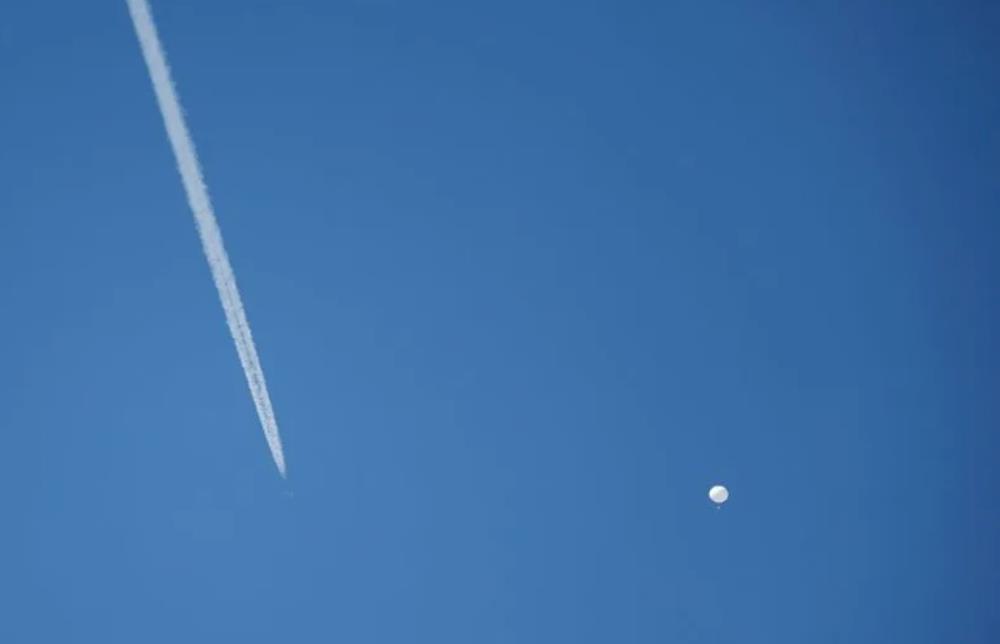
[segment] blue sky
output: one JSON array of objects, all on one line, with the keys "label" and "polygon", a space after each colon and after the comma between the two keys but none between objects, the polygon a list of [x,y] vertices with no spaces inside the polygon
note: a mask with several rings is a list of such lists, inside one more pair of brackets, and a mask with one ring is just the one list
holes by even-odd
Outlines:
[{"label": "blue sky", "polygon": [[[193,225],[124,2],[9,3],[0,9],[0,302],[0,428],[6,437],[0,563],[0,642],[695,642],[994,642],[1000,635],[1000,510],[997,503],[997,250],[1000,185],[998,7],[984,2],[837,3],[809,8],[745,2],[434,2],[154,2],[153,8],[246,305],[285,441],[290,477],[283,482],[270,460]],[[705,494],[719,480],[731,487],[731,501],[716,511]]]}]

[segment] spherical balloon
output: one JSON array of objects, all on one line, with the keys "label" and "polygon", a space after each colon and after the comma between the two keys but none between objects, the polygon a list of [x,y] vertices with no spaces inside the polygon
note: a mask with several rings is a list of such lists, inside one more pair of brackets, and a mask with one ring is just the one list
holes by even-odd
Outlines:
[{"label": "spherical balloon", "polygon": [[722,485],[715,485],[710,488],[708,495],[712,502],[720,505],[728,501],[729,493],[726,487]]}]

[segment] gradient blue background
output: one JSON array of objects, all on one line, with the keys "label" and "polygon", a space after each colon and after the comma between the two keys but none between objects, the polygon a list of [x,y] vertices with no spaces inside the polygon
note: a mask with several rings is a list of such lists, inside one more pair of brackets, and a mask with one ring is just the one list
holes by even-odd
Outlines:
[{"label": "gradient blue background", "polygon": [[[291,476],[283,482],[269,458],[192,222],[124,2],[3,3],[0,13],[0,425],[4,439],[0,486],[0,638],[1,642],[699,643],[1000,642],[997,278],[1000,197],[1000,6],[990,2],[647,2],[159,1],[153,7],[244,297],[283,432]],[[705,493],[718,480],[731,486],[731,502],[716,511]]]}]

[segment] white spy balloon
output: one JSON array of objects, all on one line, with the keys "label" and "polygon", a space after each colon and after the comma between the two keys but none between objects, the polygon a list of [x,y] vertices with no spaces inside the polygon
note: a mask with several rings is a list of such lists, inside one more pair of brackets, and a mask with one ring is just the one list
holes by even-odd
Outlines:
[{"label": "white spy balloon", "polygon": [[725,503],[729,497],[728,489],[722,485],[714,485],[709,489],[708,495],[711,501],[719,505]]}]

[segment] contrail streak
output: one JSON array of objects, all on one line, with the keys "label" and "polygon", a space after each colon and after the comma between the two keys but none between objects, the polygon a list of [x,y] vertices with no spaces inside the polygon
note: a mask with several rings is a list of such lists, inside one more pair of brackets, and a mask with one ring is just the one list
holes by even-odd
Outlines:
[{"label": "contrail streak", "polygon": [[165,126],[187,197],[225,314],[271,454],[280,473],[284,478],[286,469],[280,435],[261,366],[233,273],[207,191],[196,152],[181,109],[147,0],[126,0],[148,70]]}]

